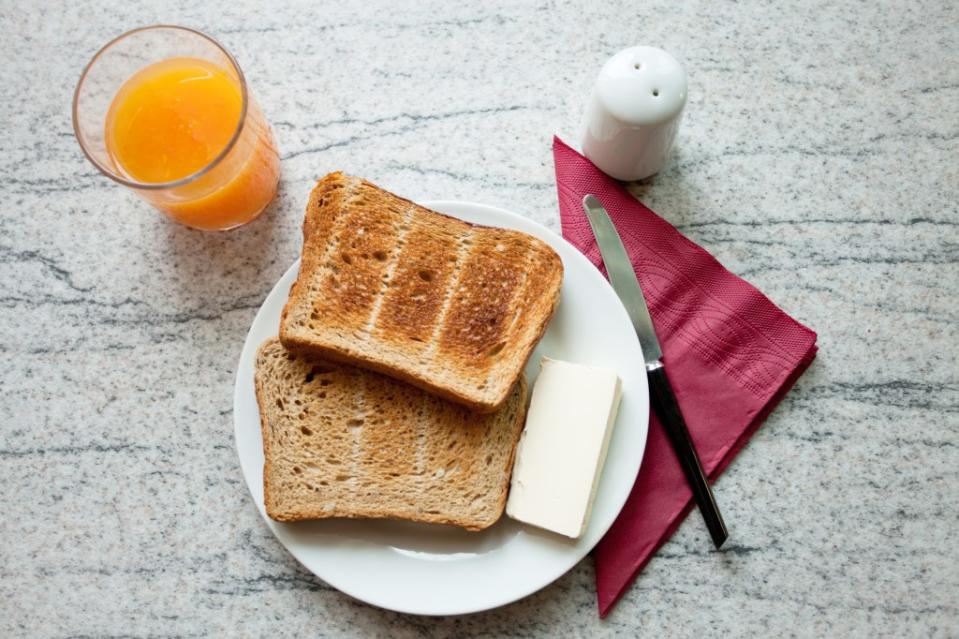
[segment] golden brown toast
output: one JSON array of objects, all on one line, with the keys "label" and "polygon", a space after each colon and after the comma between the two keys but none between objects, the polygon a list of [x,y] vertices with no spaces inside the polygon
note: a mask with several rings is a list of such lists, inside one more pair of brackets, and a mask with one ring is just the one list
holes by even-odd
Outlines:
[{"label": "golden brown toast", "polygon": [[536,343],[540,340],[558,302],[564,267],[557,253],[543,241],[521,232],[475,225],[434,212],[390,193],[365,180],[333,172],[318,181],[307,205],[301,266],[281,319],[280,341],[289,349],[370,369],[410,383],[479,412],[493,412],[507,399]]},{"label": "golden brown toast", "polygon": [[516,446],[525,421],[526,383],[521,377],[501,409],[488,415],[475,413],[396,380],[364,370],[294,354],[284,349],[275,337],[264,342],[257,352],[255,378],[264,449],[264,502],[269,517],[286,522],[331,517],[395,518],[456,525],[476,531],[494,524],[503,514]]}]

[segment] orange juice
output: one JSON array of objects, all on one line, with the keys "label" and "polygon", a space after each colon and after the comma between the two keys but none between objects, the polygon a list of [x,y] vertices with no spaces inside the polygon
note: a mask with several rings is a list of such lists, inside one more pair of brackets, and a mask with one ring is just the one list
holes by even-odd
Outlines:
[{"label": "orange juice", "polygon": [[178,221],[193,227],[212,230],[236,227],[256,217],[275,196],[279,172],[278,156],[270,129],[253,101],[248,99],[245,114],[243,90],[239,80],[222,68],[204,59],[180,57],[157,62],[137,72],[124,83],[115,96],[106,117],[105,136],[106,148],[118,171],[130,179],[145,185],[185,181],[167,188],[142,189],[140,194]]}]

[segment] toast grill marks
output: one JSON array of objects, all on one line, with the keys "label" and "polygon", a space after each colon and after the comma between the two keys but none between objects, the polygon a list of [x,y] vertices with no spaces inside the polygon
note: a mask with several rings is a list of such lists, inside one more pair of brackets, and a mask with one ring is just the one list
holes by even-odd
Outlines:
[{"label": "toast grill marks", "polygon": [[[523,314],[523,309],[528,308],[535,297],[530,294],[530,272],[535,268],[534,251],[528,250],[524,267],[520,273],[520,281],[516,288],[516,297],[520,298],[520,303],[511,305],[515,308],[510,317],[506,317],[502,332],[507,335],[515,335],[518,324]],[[495,377],[499,372],[490,365],[482,387],[488,386],[495,381]],[[539,294],[542,295],[544,287],[540,286]]]},{"label": "toast grill marks", "polygon": [[511,350],[506,330],[512,305],[525,276],[514,264],[499,258],[506,255],[528,255],[529,249],[527,239],[499,230],[478,236],[462,268],[462,275],[453,294],[452,301],[445,319],[443,331],[438,336],[438,354],[444,358],[462,358],[469,363],[475,372],[472,381],[482,386],[488,370],[496,364],[504,350]]},{"label": "toast grill marks", "polygon": [[[546,327],[541,324],[531,323],[524,324],[522,314],[524,309],[530,308],[539,300],[548,299],[553,292],[554,284],[550,278],[551,266],[540,250],[533,249],[528,253],[524,271],[524,278],[518,302],[509,326],[506,330],[506,334],[514,336],[515,343],[512,347],[521,352],[527,348],[531,351],[539,340]],[[540,319],[542,323],[550,321],[561,298],[557,293],[553,301],[553,308]],[[496,373],[494,369],[486,383],[491,383]]]},{"label": "toast grill marks", "polygon": [[[515,231],[476,226],[421,208],[367,183],[334,173],[320,180],[307,210],[306,239],[298,284],[284,310],[280,337],[288,347],[380,371],[484,412],[495,409],[503,400],[551,315],[563,269],[557,255],[540,241]],[[540,297],[524,296],[530,269],[546,279]],[[343,184],[356,184],[349,197],[327,198],[329,192],[344,192]]]},{"label": "toast grill marks", "polygon": [[337,247],[329,258],[324,281],[319,288],[327,294],[318,300],[313,310],[318,316],[322,313],[332,313],[324,316],[324,322],[340,325],[353,331],[369,322],[389,271],[389,256],[395,250],[403,214],[409,205],[400,199],[378,200],[376,208],[368,206],[370,199],[377,194],[367,183],[361,183],[346,212],[345,223],[337,239]]},{"label": "toast grill marks", "polygon": [[429,440],[430,426],[430,421],[428,417],[421,412],[417,412],[416,421],[417,425],[417,429],[414,468],[414,472],[420,479],[419,484],[423,486],[423,476],[425,475],[427,454],[426,449]]},{"label": "toast grill marks", "polygon": [[460,241],[469,238],[473,231],[464,223],[449,225],[454,228],[432,226],[424,222],[421,209],[414,204],[412,228],[406,238],[410,250],[400,255],[395,273],[394,284],[387,293],[375,335],[384,341],[393,342],[401,350],[427,349],[437,327],[442,324],[446,302],[452,283],[457,280],[460,263]]},{"label": "toast grill marks", "polygon": [[[437,269],[446,276],[438,279],[434,271],[428,271],[434,274],[432,278],[419,277],[428,282],[435,280],[438,284],[432,288],[437,292],[436,298],[440,304],[433,303],[435,310],[434,321],[430,323],[423,322],[422,329],[428,329],[428,333],[425,338],[426,348],[421,357],[421,361],[432,362],[436,356],[440,335],[446,323],[446,317],[453,302],[453,294],[459,287],[463,272],[463,264],[469,258],[474,236],[473,231],[467,228],[461,237],[451,239],[446,243],[453,254],[453,260],[448,271]],[[438,286],[441,281],[443,286]]]},{"label": "toast grill marks", "polygon": [[[334,273],[339,269],[331,260],[331,256],[336,255],[339,247],[339,238],[346,226],[347,216],[345,212],[347,207],[356,195],[361,182],[358,178],[350,178],[344,182],[334,181],[324,183],[325,189],[317,196],[315,204],[311,196],[310,207],[315,206],[320,209],[328,205],[328,210],[333,212],[329,215],[306,215],[304,222],[304,235],[309,243],[311,238],[329,238],[321,254],[316,265],[321,273],[329,269]],[[313,253],[303,250],[304,261],[299,268],[304,272],[314,265],[305,263]],[[308,284],[313,294],[319,289],[316,273]],[[313,309],[310,320],[318,320],[317,309]]]},{"label": "toast grill marks", "polygon": [[[261,418],[265,414],[264,403],[270,404],[270,411],[288,416],[288,423],[282,424],[276,419],[264,419],[264,450],[267,460],[273,459],[268,472],[264,472],[266,505],[269,512],[280,511],[295,514],[297,507],[282,503],[282,496],[294,493],[318,493],[324,497],[316,508],[323,512],[332,512],[341,507],[332,488],[332,483],[349,480],[346,469],[354,449],[352,439],[344,432],[337,432],[332,414],[322,409],[326,402],[352,402],[353,396],[349,389],[354,388],[356,375],[345,368],[304,362],[275,343],[258,354],[257,375],[265,368],[264,360],[273,371],[261,373],[268,376],[274,371],[280,371],[284,382],[282,387],[262,388],[259,382],[257,395],[261,408]],[[322,435],[323,439],[322,451],[318,447],[317,438]]]},{"label": "toast grill marks", "polygon": [[[372,375],[364,378],[369,400],[363,426],[360,430],[358,457],[361,461],[363,477],[379,476],[389,481],[404,477],[416,475],[416,459],[408,454],[398,454],[398,451],[412,452],[418,444],[417,429],[419,419],[423,414],[424,407],[418,403],[414,397],[404,397],[395,385],[381,377]],[[402,420],[390,419],[387,415],[398,410],[412,418]],[[376,497],[375,493],[368,492],[376,487],[368,483],[360,487],[365,497]]]},{"label": "toast grill marks", "polygon": [[363,448],[363,432],[368,419],[367,394],[367,387],[368,381],[366,377],[357,375],[355,385],[356,391],[354,397],[354,416],[348,420],[346,426],[351,438],[350,474],[344,478],[349,482],[349,486],[354,492],[358,489],[361,473],[365,474],[365,469],[361,467],[360,461]]},{"label": "toast grill marks", "polygon": [[289,354],[274,337],[260,346],[256,364],[256,385],[264,438],[264,490],[268,515],[284,521],[330,517],[391,517],[454,524],[478,530],[492,524],[502,513],[515,446],[522,428],[526,394],[525,383],[521,381],[513,388],[503,409],[493,414],[479,415],[394,380],[347,366]]},{"label": "toast grill marks", "polygon": [[[413,209],[415,205],[410,205],[396,228],[396,242],[388,257],[388,265],[382,279],[382,283],[369,315],[369,319],[364,330],[367,335],[371,334],[377,323],[386,297],[393,282],[400,258],[404,254],[402,250],[412,225]],[[379,253],[375,255],[378,259],[383,255]]]}]

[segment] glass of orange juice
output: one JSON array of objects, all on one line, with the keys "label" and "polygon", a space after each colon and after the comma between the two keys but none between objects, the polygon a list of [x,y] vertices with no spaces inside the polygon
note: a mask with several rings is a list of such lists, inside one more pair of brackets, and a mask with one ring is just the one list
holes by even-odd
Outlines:
[{"label": "glass of orange juice", "polygon": [[242,72],[232,55],[212,37],[186,27],[159,25],[132,30],[106,44],[85,67],[74,95],[73,120],[75,133],[85,155],[103,174],[135,191],[138,195],[177,222],[202,230],[224,230],[240,226],[256,218],[276,195],[279,175],[279,159],[271,128],[250,94]]}]

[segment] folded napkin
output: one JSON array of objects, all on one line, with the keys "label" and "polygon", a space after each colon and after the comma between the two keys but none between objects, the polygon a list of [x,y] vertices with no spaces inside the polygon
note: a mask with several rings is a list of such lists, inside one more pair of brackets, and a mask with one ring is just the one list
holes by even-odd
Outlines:
[{"label": "folded napkin", "polygon": [[[708,253],[630,195],[621,184],[601,172],[585,158],[555,137],[553,147],[563,235],[604,272],[601,256],[581,204],[584,194],[595,194],[606,207],[621,236],[643,290],[662,348],[666,369],[704,467],[711,480],[717,478],[816,355],[816,334],[787,315],[754,287],[728,271]],[[655,415],[651,414],[645,457],[628,500],[614,524],[595,549],[597,591],[600,617],[604,617],[638,574],[694,506],[692,495],[666,434]],[[735,544],[737,521],[727,521],[731,543]],[[706,548],[711,542],[703,526],[702,542]],[[721,493],[716,496],[721,508],[724,502]]]}]

